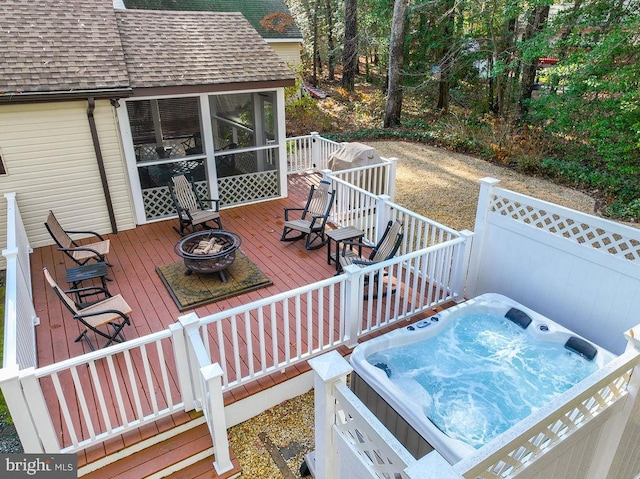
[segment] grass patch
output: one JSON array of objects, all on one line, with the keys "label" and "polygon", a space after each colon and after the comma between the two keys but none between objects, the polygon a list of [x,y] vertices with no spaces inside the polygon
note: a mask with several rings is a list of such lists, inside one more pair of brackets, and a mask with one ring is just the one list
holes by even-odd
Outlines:
[{"label": "grass patch", "polygon": [[[3,358],[4,337],[5,297],[6,288],[5,283],[6,271],[1,271],[0,274],[0,358]],[[8,408],[1,391],[0,392],[0,420],[12,423]]]}]

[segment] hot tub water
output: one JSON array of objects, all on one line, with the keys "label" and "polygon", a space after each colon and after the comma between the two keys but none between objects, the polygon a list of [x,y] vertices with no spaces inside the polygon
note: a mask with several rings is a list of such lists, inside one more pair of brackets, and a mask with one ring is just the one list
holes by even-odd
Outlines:
[{"label": "hot tub water", "polygon": [[523,329],[504,317],[489,313],[473,313],[451,321],[439,334],[414,343],[377,352],[366,358],[368,362],[384,370],[394,384],[421,404],[425,414],[433,424],[450,437],[460,440],[475,447],[481,446],[598,369],[597,363],[587,360],[558,343],[541,343],[525,333]]}]

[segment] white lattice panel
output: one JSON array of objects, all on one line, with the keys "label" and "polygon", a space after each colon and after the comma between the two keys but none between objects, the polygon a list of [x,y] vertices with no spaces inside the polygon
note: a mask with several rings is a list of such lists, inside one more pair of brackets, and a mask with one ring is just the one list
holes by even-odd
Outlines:
[{"label": "white lattice panel", "polygon": [[279,193],[279,186],[277,170],[271,170],[269,171],[261,172],[245,175],[234,176],[219,178],[218,183],[221,205],[227,205],[239,204],[259,199],[276,197]]},{"label": "white lattice panel", "polygon": [[[145,207],[145,215],[148,220],[175,216],[177,213],[168,187],[165,186],[161,187],[143,189],[143,199]],[[195,182],[196,191],[200,198],[209,198],[208,181]]]},{"label": "white lattice panel", "polygon": [[171,216],[176,214],[176,212],[168,187],[164,186],[162,187],[150,188],[142,190],[146,219],[156,219]]},{"label": "white lattice panel", "polygon": [[[335,392],[336,402],[335,426],[342,438],[349,447],[351,453],[357,455],[361,463],[365,465],[370,476],[382,479],[408,479],[407,475],[403,472],[406,467],[416,461],[406,450],[348,388],[346,385],[338,385]],[[340,451],[339,456],[343,457],[344,451]],[[362,473],[358,477],[365,477]]]},{"label": "white lattice panel", "polygon": [[527,431],[527,435],[511,444],[511,449],[507,452],[493,457],[477,465],[465,477],[479,477],[485,479],[493,479],[516,476],[517,471],[543,453],[548,448],[559,442],[562,438],[575,430],[584,422],[595,416],[625,394],[632,370],[630,369],[618,374],[595,390],[590,389],[558,409],[556,413],[549,416],[547,421],[543,421]]},{"label": "white lattice panel", "polygon": [[561,215],[556,212],[552,213],[523,202],[502,196],[493,195],[491,199],[491,211],[536,228],[562,237],[575,243],[590,247],[627,260],[636,262],[640,260],[640,243],[638,239],[615,232],[609,231],[601,227]]}]

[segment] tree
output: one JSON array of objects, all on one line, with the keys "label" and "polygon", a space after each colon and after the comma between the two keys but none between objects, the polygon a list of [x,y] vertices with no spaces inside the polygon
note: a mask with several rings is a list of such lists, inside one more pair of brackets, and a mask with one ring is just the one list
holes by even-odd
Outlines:
[{"label": "tree", "polygon": [[343,67],[342,86],[347,90],[352,92],[355,88],[355,79],[358,67],[358,46],[357,37],[358,33],[357,26],[357,0],[345,0],[345,27],[343,49]]},{"label": "tree", "polygon": [[404,60],[404,47],[407,19],[407,4],[408,0],[395,0],[390,40],[389,55],[389,68],[388,91],[385,111],[384,124],[385,128],[395,127],[400,125],[402,106],[402,71]]},{"label": "tree", "polygon": [[328,64],[328,80],[334,80],[335,74],[335,52],[334,35],[333,8],[333,0],[326,0],[325,9],[327,33],[327,42],[328,52],[327,56]]}]

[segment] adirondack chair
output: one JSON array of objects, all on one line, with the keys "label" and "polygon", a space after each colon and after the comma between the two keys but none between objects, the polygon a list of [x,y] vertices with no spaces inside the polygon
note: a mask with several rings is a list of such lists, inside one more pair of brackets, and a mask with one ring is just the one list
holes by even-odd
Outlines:
[{"label": "adirondack chair", "polygon": [[[198,226],[210,229],[213,227],[208,223],[212,222],[216,224],[218,228],[222,229],[222,226],[219,211],[219,200],[215,199],[201,199],[197,193],[193,181],[184,174],[173,175],[169,184],[170,192],[176,209],[178,214],[179,228],[174,228],[181,236],[185,236],[185,231],[196,232]],[[212,208],[206,208],[205,203],[209,203]]]}]

